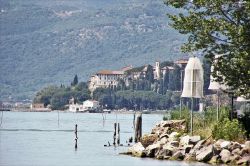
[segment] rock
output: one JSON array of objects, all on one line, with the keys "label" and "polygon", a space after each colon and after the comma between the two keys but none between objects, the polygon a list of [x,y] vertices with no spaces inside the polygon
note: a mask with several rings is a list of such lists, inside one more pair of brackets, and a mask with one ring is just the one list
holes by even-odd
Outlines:
[{"label": "rock", "polygon": [[231,143],[230,141],[223,141],[220,145],[221,148],[224,149],[229,149],[229,147]]},{"label": "rock", "polygon": [[164,160],[166,160],[170,159],[171,156],[164,156]]},{"label": "rock", "polygon": [[162,135],[161,134],[159,138],[161,139],[164,138],[169,138],[169,135],[167,134],[163,134]]},{"label": "rock", "polygon": [[188,153],[190,154],[186,154],[184,160],[187,161],[195,161],[196,159],[195,154],[194,154]]},{"label": "rock", "polygon": [[229,145],[229,150],[232,151],[235,149],[240,149],[241,148],[241,144],[240,144],[237,142],[232,142],[230,146]]},{"label": "rock", "polygon": [[145,148],[150,145],[154,143],[158,137],[156,134],[146,134],[142,136],[141,141],[142,144]]},{"label": "rock", "polygon": [[225,149],[223,149],[220,154],[221,159],[224,163],[228,163],[230,160],[231,154],[229,150]]},{"label": "rock", "polygon": [[179,142],[177,141],[172,141],[168,143],[168,144],[172,146],[177,147],[179,146]]},{"label": "rock", "polygon": [[156,159],[163,160],[164,158],[164,156],[160,155],[158,155],[157,157],[156,155]]},{"label": "rock", "polygon": [[202,145],[204,144],[205,140],[201,140],[197,143],[196,144],[194,147],[194,149],[198,150],[202,148],[203,146]]},{"label": "rock", "polygon": [[170,128],[168,127],[154,127],[151,132],[151,134],[155,134],[159,136],[165,134],[169,133],[170,132]]},{"label": "rock", "polygon": [[157,143],[150,145],[146,148],[146,156],[151,157],[155,157],[155,152],[156,154],[157,150],[158,152],[161,147],[161,146],[157,141]]},{"label": "rock", "polygon": [[186,145],[180,149],[183,149],[185,154],[190,152],[190,151],[193,147],[193,145]]},{"label": "rock", "polygon": [[209,145],[208,147],[203,147],[198,153],[197,151],[196,160],[198,161],[202,161],[206,162],[208,161],[212,158],[213,154],[213,145]]},{"label": "rock", "polygon": [[218,162],[219,157],[220,156],[216,155],[212,157],[208,163],[213,164],[219,163]]},{"label": "rock", "polygon": [[184,158],[184,156],[183,151],[178,151],[174,153],[170,159],[173,160],[183,160]]},{"label": "rock", "polygon": [[242,150],[241,148],[240,155],[241,156],[243,156],[248,153],[247,149],[243,148]]},{"label": "rock", "polygon": [[162,147],[162,151],[165,157],[166,156],[171,156],[175,153],[177,148],[168,144],[167,144]]},{"label": "rock", "polygon": [[190,136],[188,135],[181,137],[180,140],[180,145],[184,145],[182,146],[187,145],[188,145],[190,140]]},{"label": "rock", "polygon": [[139,157],[145,157],[146,156],[145,153],[144,149],[145,151],[145,149],[141,143],[142,142],[139,142],[133,145],[133,146],[128,149],[128,153],[130,153],[134,156]]},{"label": "rock", "polygon": [[155,134],[160,135],[167,133],[170,133],[172,131],[178,131],[185,132],[186,130],[185,120],[171,120],[167,121],[161,121],[160,123],[156,124],[156,126],[152,129],[151,134]]},{"label": "rock", "polygon": [[169,141],[168,138],[164,137],[159,140],[160,144],[165,144]]},{"label": "rock", "polygon": [[167,140],[172,141],[178,141],[179,139],[179,135],[181,135],[177,132],[173,132],[169,135],[169,139]]},{"label": "rock", "polygon": [[125,155],[132,155],[132,152],[121,152],[118,154]]},{"label": "rock", "polygon": [[217,145],[215,144],[213,145],[214,149],[213,153],[216,155],[219,155],[222,149],[221,149],[220,145]]},{"label": "rock", "polygon": [[245,145],[244,148],[245,151],[246,149],[247,153],[249,153],[250,155],[250,141],[246,141],[244,145]]},{"label": "rock", "polygon": [[240,156],[236,154],[237,155],[230,156],[230,159],[231,163],[234,162],[232,163],[236,163],[236,161],[240,159]]},{"label": "rock", "polygon": [[213,140],[209,139],[208,139],[206,140],[205,141],[203,145],[205,146],[208,146],[214,143]]},{"label": "rock", "polygon": [[188,138],[190,139],[189,142],[190,143],[194,145],[200,141],[201,139],[201,137],[199,136],[192,136]]},{"label": "rock", "polygon": [[240,155],[241,150],[238,148],[237,148],[233,150],[232,153],[234,155]]},{"label": "rock", "polygon": [[193,148],[189,151],[189,154],[191,154],[195,156],[196,156],[196,152],[199,151]]},{"label": "rock", "polygon": [[249,155],[247,156],[242,157],[239,161],[236,162],[237,165],[250,165],[250,156]]}]

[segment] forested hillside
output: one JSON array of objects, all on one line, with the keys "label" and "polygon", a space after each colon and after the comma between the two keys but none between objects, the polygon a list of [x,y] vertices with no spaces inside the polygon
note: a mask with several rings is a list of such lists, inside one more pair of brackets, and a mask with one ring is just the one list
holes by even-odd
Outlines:
[{"label": "forested hillside", "polygon": [[73,75],[78,74],[79,80],[86,81],[90,75],[101,69],[118,69],[126,65],[132,65],[137,66],[153,62],[157,60],[163,61],[168,60],[173,60],[184,55],[180,53],[179,47],[185,41],[185,37],[179,34],[168,25],[168,19],[165,13],[173,13],[174,11],[164,5],[162,0],[73,0],[69,1],[65,0],[11,0],[13,1],[0,0],[0,86],[0,98],[5,98],[9,96],[16,98],[32,98],[36,91],[50,84],[69,84]]}]

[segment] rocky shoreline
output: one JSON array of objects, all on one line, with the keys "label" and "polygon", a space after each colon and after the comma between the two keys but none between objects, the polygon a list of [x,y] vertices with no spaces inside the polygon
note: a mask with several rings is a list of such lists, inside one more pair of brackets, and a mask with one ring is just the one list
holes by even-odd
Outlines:
[{"label": "rocky shoreline", "polygon": [[185,120],[173,120],[169,121],[163,121],[157,124],[152,130],[150,134],[146,134],[140,139],[141,141],[135,144],[126,151],[128,152],[122,153],[138,157],[147,157],[154,158],[162,160],[169,160],[192,161],[203,162],[211,164],[218,164],[241,165],[250,165],[250,141],[247,141],[243,144],[236,142],[224,140],[212,140],[211,138],[203,139],[198,135],[194,136],[190,136],[185,134],[186,130],[186,125]]}]

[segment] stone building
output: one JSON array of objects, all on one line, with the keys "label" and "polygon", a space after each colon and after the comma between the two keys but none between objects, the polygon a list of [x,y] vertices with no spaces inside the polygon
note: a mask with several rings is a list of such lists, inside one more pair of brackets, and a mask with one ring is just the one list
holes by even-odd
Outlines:
[{"label": "stone building", "polygon": [[119,79],[123,79],[124,77],[124,71],[114,71],[106,70],[102,70],[96,73],[96,74],[91,76],[89,83],[89,89],[92,93],[96,88],[109,88],[107,87],[113,88],[117,86],[118,84]]}]

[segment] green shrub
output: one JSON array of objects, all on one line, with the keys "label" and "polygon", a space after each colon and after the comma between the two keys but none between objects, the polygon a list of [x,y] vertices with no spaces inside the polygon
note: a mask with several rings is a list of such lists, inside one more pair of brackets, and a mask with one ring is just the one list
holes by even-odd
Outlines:
[{"label": "green shrub", "polygon": [[213,138],[218,139],[224,139],[233,141],[237,141],[241,142],[245,140],[245,132],[246,132],[242,127],[242,126],[237,119],[235,119],[231,121],[227,118],[225,118],[221,121],[220,121],[214,125],[212,132],[212,134]]}]

